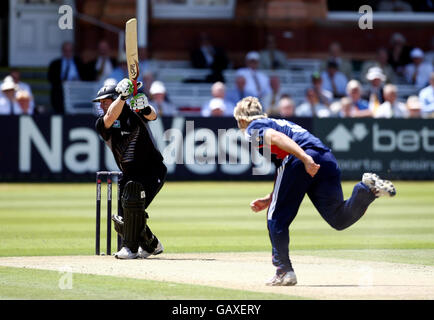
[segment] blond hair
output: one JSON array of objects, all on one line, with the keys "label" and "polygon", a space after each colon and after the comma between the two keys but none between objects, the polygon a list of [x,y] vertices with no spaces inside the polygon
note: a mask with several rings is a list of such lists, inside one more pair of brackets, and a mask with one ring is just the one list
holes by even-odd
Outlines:
[{"label": "blond hair", "polygon": [[360,90],[360,92],[362,88],[360,82],[354,79],[352,80],[351,80],[347,83],[346,90],[347,94],[350,94],[351,90],[355,89],[356,88]]},{"label": "blond hair", "polygon": [[234,110],[234,116],[237,121],[243,120],[249,122],[257,119],[266,118],[268,114],[263,113],[262,106],[258,98],[250,96],[244,98],[238,102]]}]

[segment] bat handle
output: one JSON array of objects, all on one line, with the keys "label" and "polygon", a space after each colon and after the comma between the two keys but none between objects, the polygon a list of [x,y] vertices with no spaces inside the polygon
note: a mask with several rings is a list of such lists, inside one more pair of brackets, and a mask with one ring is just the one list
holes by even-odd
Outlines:
[{"label": "bat handle", "polygon": [[[133,80],[132,83],[133,81],[133,96],[137,95],[137,90],[138,92],[137,87],[137,80]],[[137,114],[138,112],[139,114],[140,110],[135,110]]]},{"label": "bat handle", "polygon": [[133,81],[133,96],[137,95],[137,80],[133,80],[132,83]]}]

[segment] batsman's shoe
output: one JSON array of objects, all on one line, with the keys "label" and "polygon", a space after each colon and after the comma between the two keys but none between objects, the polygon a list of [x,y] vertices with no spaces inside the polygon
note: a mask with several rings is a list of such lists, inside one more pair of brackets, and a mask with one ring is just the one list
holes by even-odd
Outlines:
[{"label": "batsman's shoe", "polygon": [[138,254],[137,252],[135,253],[131,252],[131,250],[130,249],[126,247],[122,247],[122,249],[116,253],[115,254],[115,258],[120,259],[133,259],[137,258]]},{"label": "batsman's shoe", "polygon": [[392,197],[396,195],[396,190],[394,186],[391,181],[381,179],[377,174],[371,173],[364,173],[362,177],[362,182],[370,188],[375,194],[377,198],[383,196],[385,196]]},{"label": "batsman's shoe", "polygon": [[149,252],[145,250],[140,247],[139,248],[138,253],[138,257],[141,258],[145,259],[152,255],[156,255],[161,254],[164,250],[162,243],[159,240],[156,248],[155,248],[153,252]]},{"label": "batsman's shoe", "polygon": [[293,286],[297,284],[297,279],[294,271],[289,271],[278,275],[277,274],[265,284],[268,286]]}]

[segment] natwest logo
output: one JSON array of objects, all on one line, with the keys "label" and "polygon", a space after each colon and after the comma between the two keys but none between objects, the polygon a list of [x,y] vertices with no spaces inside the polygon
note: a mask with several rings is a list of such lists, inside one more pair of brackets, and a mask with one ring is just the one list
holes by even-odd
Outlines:
[{"label": "natwest logo", "polygon": [[388,129],[381,129],[378,124],[374,124],[372,133],[373,135],[373,150],[380,152],[392,152],[398,150],[404,152],[414,152],[418,151],[422,148],[425,152],[434,152],[434,130],[430,130],[426,127],[422,127],[422,129],[417,131],[415,130],[402,130],[396,131]]}]

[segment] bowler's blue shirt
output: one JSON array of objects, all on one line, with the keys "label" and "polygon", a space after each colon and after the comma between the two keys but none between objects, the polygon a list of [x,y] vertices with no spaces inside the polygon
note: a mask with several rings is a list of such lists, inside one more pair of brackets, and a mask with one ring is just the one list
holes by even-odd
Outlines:
[{"label": "bowler's blue shirt", "polygon": [[[254,120],[250,123],[245,132],[247,139],[252,143],[252,137],[256,137],[258,140],[260,150],[263,148],[263,140],[266,130],[273,129],[286,135],[299,145],[304,150],[311,149],[329,151],[331,150],[323,144],[320,139],[316,137],[308,131],[300,126],[288,120],[282,119],[263,118],[263,119]],[[285,158],[288,153],[280,149],[276,146],[271,146],[271,153],[276,155],[279,160]]]}]

